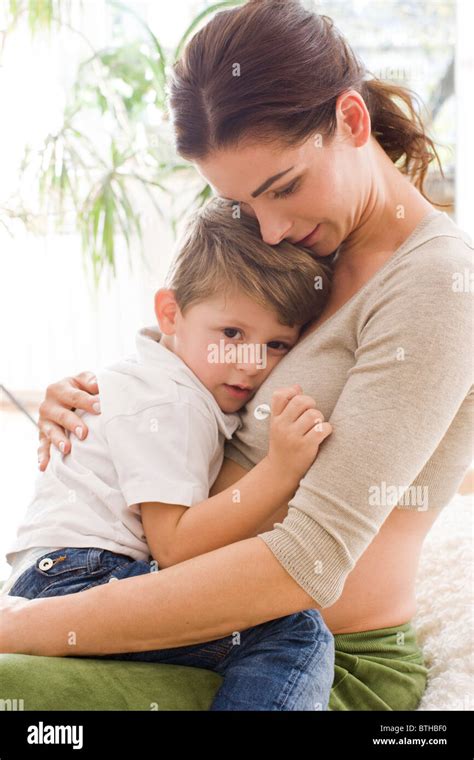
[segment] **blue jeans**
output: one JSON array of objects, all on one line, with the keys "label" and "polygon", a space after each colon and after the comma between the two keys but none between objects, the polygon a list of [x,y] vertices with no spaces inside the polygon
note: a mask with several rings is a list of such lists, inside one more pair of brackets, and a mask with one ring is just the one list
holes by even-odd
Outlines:
[{"label": "blue jeans", "polygon": [[[334,641],[319,612],[313,608],[273,620],[213,641],[169,649],[105,655],[100,658],[182,665],[207,669],[222,674],[223,681],[214,698],[210,710],[219,711],[304,711],[327,710],[330,692],[334,676]],[[30,599],[72,594],[92,587],[157,570],[156,563],[135,560],[124,555],[97,548],[63,548],[41,557],[17,579],[8,594]]]}]

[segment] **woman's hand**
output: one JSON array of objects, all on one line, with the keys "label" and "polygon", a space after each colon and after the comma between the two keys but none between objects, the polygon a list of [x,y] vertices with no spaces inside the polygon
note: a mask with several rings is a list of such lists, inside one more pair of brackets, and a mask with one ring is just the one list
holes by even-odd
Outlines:
[{"label": "woman's hand", "polygon": [[270,435],[268,458],[275,468],[276,472],[288,474],[299,482],[304,476],[316,457],[321,443],[332,431],[331,425],[324,421],[324,416],[316,407],[315,401],[309,396],[302,394],[300,385],[277,389],[272,395]]},{"label": "woman's hand", "polygon": [[96,414],[100,414],[100,399],[97,395],[99,391],[96,378],[92,372],[84,371],[73,377],[68,377],[47,387],[45,398],[40,407],[38,424],[40,428],[38,454],[38,463],[40,471],[45,471],[50,458],[50,447],[52,443],[64,454],[70,453],[71,445],[66,431],[72,432],[82,440],[88,435],[88,427],[79,416],[74,413],[75,409],[79,409]]}]

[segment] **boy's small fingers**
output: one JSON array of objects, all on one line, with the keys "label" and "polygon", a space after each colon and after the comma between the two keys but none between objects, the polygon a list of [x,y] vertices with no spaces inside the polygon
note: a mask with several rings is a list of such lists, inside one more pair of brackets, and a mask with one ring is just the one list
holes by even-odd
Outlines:
[{"label": "boy's small fingers", "polygon": [[[309,396],[301,394],[295,394],[287,404],[285,409],[282,412],[282,420],[289,424],[297,420],[309,410],[315,410],[316,402]],[[324,417],[318,410],[318,415],[322,418]]]},{"label": "boy's small fingers", "polygon": [[302,390],[300,384],[294,384],[293,386],[285,387],[277,389],[272,395],[271,406],[272,415],[280,415],[291,399],[295,396],[301,393]]},{"label": "boy's small fingers", "polygon": [[313,426],[313,431],[317,432],[321,440],[324,440],[332,431],[332,427],[330,423],[319,421]]}]

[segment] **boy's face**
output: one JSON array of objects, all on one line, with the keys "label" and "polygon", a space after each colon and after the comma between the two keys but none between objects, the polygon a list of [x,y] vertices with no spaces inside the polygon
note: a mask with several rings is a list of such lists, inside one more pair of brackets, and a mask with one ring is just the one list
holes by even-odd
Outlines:
[{"label": "boy's face", "polygon": [[191,306],[182,315],[171,290],[162,288],[155,296],[155,309],[162,333],[161,342],[179,356],[213,395],[222,410],[227,413],[237,412],[253,395],[279,361],[297,342],[301,326],[285,326],[279,322],[276,313],[257,304],[245,295],[220,295]]}]

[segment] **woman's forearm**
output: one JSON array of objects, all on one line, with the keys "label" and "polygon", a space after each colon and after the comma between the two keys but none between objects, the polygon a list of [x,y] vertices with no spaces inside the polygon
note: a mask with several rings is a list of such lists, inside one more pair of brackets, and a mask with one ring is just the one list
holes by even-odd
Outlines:
[{"label": "woman's forearm", "polygon": [[[0,651],[51,656],[97,655],[173,648],[213,640],[287,614],[317,606],[313,599],[300,587],[279,563],[265,543],[257,536],[193,558],[164,570],[103,585],[76,594],[30,601],[1,611]],[[216,599],[220,608],[216,616]]]}]

